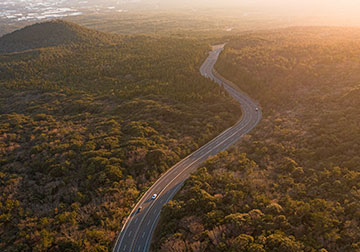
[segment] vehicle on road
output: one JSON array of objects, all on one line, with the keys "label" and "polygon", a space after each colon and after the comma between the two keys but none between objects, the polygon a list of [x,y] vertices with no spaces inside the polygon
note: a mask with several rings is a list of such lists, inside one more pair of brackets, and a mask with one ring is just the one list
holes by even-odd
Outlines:
[{"label": "vehicle on road", "polygon": [[[249,116],[243,116],[241,120],[235,125],[218,136],[216,142],[207,143],[204,148],[210,148],[205,152],[196,152],[195,154],[184,159],[171,168],[173,172],[165,173],[169,176],[170,182],[165,182],[163,177],[154,183],[154,190],[162,194],[162,198],[171,193],[168,199],[171,199],[180,189],[186,178],[190,176],[192,172],[196,171],[198,165],[211,156],[218,152],[226,149],[233,144],[258,124],[261,118],[261,110],[256,103],[244,94],[232,88],[230,83],[222,80],[221,76],[217,77],[212,75],[213,66],[218,58],[209,56],[204,63],[202,74],[208,78],[215,79],[216,83],[223,85],[234,98],[242,104],[244,112]],[[160,217],[159,209],[161,209],[166,201],[161,199],[157,200],[158,194],[153,194],[149,198],[150,192],[137,204],[145,204],[146,206],[141,222],[131,221],[129,217],[124,229],[121,232],[115,245],[114,252],[133,251],[149,251],[150,241],[151,240],[157,223]],[[216,50],[216,57],[220,52]],[[183,177],[178,176],[183,174]]]},{"label": "vehicle on road", "polygon": [[137,210],[136,213],[139,213],[142,209],[141,205]]}]

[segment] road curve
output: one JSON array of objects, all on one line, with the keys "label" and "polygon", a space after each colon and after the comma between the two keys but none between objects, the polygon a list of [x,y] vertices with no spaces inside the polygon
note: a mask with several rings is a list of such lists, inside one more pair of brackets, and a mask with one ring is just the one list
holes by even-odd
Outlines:
[{"label": "road curve", "polygon": [[[137,252],[149,250],[153,232],[159,219],[162,206],[172,199],[175,194],[181,187],[187,178],[206,160],[211,156],[225,150],[254,128],[258,124],[261,119],[262,113],[260,108],[257,103],[250,98],[244,93],[240,91],[230,82],[223,78],[212,69],[225,45],[219,45],[214,47],[200,69],[201,74],[205,77],[211,79],[220,85],[223,85],[227,92],[241,104],[242,112],[242,118],[232,127],[226,130],[206,144],[185,158],[175,165],[164,174],[152,185],[135,206],[126,221],[119,235],[113,250],[115,252],[123,252],[132,251]],[[151,200],[153,193],[158,195],[155,200]],[[137,213],[137,208],[142,207],[141,211]]]}]

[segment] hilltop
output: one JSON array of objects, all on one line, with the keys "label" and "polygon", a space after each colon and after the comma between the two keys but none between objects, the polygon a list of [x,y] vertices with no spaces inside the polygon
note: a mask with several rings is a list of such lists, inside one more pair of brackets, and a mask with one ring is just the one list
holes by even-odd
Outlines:
[{"label": "hilltop", "polygon": [[110,251],[124,220],[139,197],[165,171],[175,163],[235,123],[240,116],[240,108],[214,83],[200,75],[199,68],[209,48],[207,43],[192,39],[153,36],[130,36],[126,37],[97,32],[70,23],[55,21],[30,26],[0,39],[9,47],[16,41],[11,50],[42,49],[0,55],[0,192],[0,251]]},{"label": "hilltop", "polygon": [[60,20],[47,21],[49,22],[38,23],[25,27],[21,29],[5,35],[0,38],[0,53],[7,53],[18,52],[31,49],[45,48],[49,47],[81,43],[92,44],[99,44],[113,42],[118,36],[89,29],[73,23]]}]

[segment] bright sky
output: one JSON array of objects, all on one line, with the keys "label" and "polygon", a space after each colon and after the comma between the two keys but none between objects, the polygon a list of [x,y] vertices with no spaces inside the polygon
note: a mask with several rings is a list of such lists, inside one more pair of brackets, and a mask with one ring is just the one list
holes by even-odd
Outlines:
[{"label": "bright sky", "polygon": [[320,11],[322,12],[328,10],[335,11],[340,10],[344,10],[352,12],[358,12],[360,15],[360,0],[157,0],[163,3],[167,2],[170,3],[174,3],[177,5],[187,5],[191,4],[195,5],[212,6],[226,7],[230,5],[241,6],[250,5],[256,7],[262,8],[267,7],[271,7],[291,10],[295,11],[295,10]]},{"label": "bright sky", "polygon": [[314,19],[318,18],[327,19],[332,24],[347,24],[360,25],[360,0],[141,0],[144,1],[149,1],[158,2],[160,6],[166,6],[189,7],[214,8],[214,7],[223,9],[231,7],[230,11],[241,10],[261,13],[268,17],[275,16],[283,16],[287,18],[296,17],[310,17]]},{"label": "bright sky", "polygon": [[[281,8],[295,10],[299,8],[304,9],[311,11],[319,11],[324,12],[322,11],[330,10],[334,11],[339,10],[355,11],[360,12],[360,0],[255,0],[251,1],[247,0],[243,0],[254,4],[270,6],[274,4],[278,7],[283,7]],[[240,1],[231,1],[240,3],[243,1],[239,0]]]}]

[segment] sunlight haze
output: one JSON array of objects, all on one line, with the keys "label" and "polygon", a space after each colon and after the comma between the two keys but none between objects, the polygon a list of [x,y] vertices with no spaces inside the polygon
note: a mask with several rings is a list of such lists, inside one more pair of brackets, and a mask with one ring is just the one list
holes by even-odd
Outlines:
[{"label": "sunlight haze", "polygon": [[234,0],[227,0],[223,1],[217,0],[199,0],[195,1],[187,0],[182,1],[176,0],[155,0],[153,2],[158,4],[159,7],[163,6],[172,7],[183,7],[181,8],[191,7],[205,9],[214,8],[227,9],[231,8],[231,12],[244,10],[245,9],[254,12],[260,12],[268,16],[277,16],[279,15],[301,17],[326,18],[333,22],[339,21],[339,24],[348,23],[359,25],[360,23],[360,17],[358,14],[360,11],[360,2],[356,0],[346,0],[342,1],[328,0],[252,0],[244,0],[240,1]]},{"label": "sunlight haze", "polygon": [[174,252],[181,251],[232,252],[360,252],[360,0],[0,0],[0,251],[27,252],[31,251],[104,252]]}]

